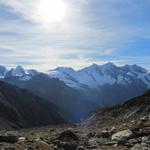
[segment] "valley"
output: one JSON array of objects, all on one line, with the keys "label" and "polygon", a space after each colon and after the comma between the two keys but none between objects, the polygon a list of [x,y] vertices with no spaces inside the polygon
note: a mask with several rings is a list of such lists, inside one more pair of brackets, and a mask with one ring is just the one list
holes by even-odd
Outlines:
[{"label": "valley", "polygon": [[[16,130],[14,126],[14,129],[0,130],[0,146],[1,150],[136,150],[149,149],[150,147],[150,91],[148,90],[142,95],[132,99],[121,105],[116,106],[108,108],[100,109],[94,112],[86,119],[78,123],[70,124],[72,123],[66,123],[51,125],[40,127],[29,128]],[[51,115],[51,113],[48,114]]]},{"label": "valley", "polygon": [[[45,73],[34,70],[25,70],[20,66],[16,68],[8,70],[1,66],[0,97],[0,149],[3,150],[135,150],[150,149],[150,91],[148,90],[150,85],[150,76],[149,71],[141,67],[135,65],[129,66],[118,67],[111,63],[100,66],[95,64],[82,70],[75,72],[74,70],[67,68],[59,68]],[[81,78],[79,79],[77,73]]]}]

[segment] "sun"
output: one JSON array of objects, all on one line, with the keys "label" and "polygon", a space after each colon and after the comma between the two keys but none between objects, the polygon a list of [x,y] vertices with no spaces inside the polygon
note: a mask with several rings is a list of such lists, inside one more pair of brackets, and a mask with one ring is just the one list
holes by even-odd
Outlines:
[{"label": "sun", "polygon": [[66,15],[66,9],[67,11],[66,4],[64,1],[65,0],[39,0],[38,7],[37,12],[38,10],[38,16],[40,20],[44,23],[52,23],[59,22],[63,21]]}]

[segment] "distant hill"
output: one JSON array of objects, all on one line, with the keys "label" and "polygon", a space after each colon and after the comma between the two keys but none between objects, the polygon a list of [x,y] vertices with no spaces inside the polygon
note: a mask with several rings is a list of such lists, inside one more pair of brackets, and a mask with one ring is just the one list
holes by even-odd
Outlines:
[{"label": "distant hill", "polygon": [[22,90],[9,84],[0,81],[0,129],[4,129],[21,128],[25,128],[32,127],[49,125],[56,124],[65,123],[64,119],[63,118],[58,111],[56,106],[55,106],[51,103],[32,94],[26,90]]}]

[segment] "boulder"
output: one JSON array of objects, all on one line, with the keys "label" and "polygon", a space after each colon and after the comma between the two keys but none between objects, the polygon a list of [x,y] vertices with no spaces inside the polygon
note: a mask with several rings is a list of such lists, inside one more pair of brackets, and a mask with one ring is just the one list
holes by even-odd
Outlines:
[{"label": "boulder", "polygon": [[145,136],[141,138],[141,142],[144,143],[148,143],[146,142],[150,140],[148,136]]},{"label": "boulder", "polygon": [[104,138],[109,138],[111,136],[111,132],[106,130],[102,130],[104,131],[101,131],[101,137]]},{"label": "boulder", "polygon": [[108,138],[103,138],[101,137],[97,139],[97,143],[100,145],[108,145],[109,141],[110,142],[112,141]]},{"label": "boulder", "polygon": [[96,138],[92,138],[88,140],[88,146],[91,146],[94,147],[92,146],[97,147],[98,143],[97,145],[97,139]]},{"label": "boulder", "polygon": [[76,134],[71,131],[72,130],[69,130],[62,132],[58,137],[57,139],[63,141],[78,141],[79,139]]},{"label": "boulder", "polygon": [[63,132],[57,137],[57,138],[52,141],[53,145],[58,147],[58,149],[71,150],[76,150],[79,145],[78,146],[79,139],[77,135],[72,131],[71,130],[67,130]]},{"label": "boulder", "polygon": [[78,145],[77,150],[85,150],[84,146],[79,146]]},{"label": "boulder", "polygon": [[16,136],[0,136],[0,142],[13,143],[19,142],[18,141],[18,137]]},{"label": "boulder", "polygon": [[18,140],[21,141],[25,141],[26,139],[26,137],[19,137]]},{"label": "boulder", "polygon": [[137,138],[132,138],[134,139],[130,139],[123,145],[130,147],[134,146],[136,144],[141,143],[141,140]]},{"label": "boulder", "polygon": [[110,146],[118,145],[118,141],[110,141],[105,144],[105,145]]},{"label": "boulder", "polygon": [[148,147],[145,145],[140,144],[136,144],[130,149],[133,150],[150,150],[150,147]]},{"label": "boulder", "polygon": [[132,135],[134,135],[132,131],[128,129],[128,130],[121,131],[116,133],[112,135],[111,139],[114,140],[121,141],[126,140],[132,137],[134,136]]},{"label": "boulder", "polygon": [[66,150],[76,150],[78,146],[78,144],[73,142],[60,142],[57,146],[58,148]]}]

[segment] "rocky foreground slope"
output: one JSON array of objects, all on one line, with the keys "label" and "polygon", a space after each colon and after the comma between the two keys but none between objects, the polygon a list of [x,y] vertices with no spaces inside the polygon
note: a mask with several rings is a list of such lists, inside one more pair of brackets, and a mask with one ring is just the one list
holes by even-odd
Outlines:
[{"label": "rocky foreground slope", "polygon": [[122,105],[118,105],[113,107],[101,109],[96,112],[90,117],[81,125],[86,126],[91,126],[95,128],[98,127],[102,128],[107,126],[111,126],[114,125],[119,127],[120,126],[122,127],[123,124],[127,124],[131,122],[137,122],[139,119],[150,115],[150,90],[148,90],[141,96],[139,96],[128,101]]},{"label": "rocky foreground slope", "polygon": [[149,116],[150,108],[150,91],[147,91],[144,95],[131,100],[124,104],[120,106],[115,107],[102,110],[99,110],[90,117],[85,121],[83,123],[72,126],[70,125],[58,126],[54,126],[39,128],[29,129],[17,131],[0,131],[0,144],[1,150],[150,150],[150,114]]}]

